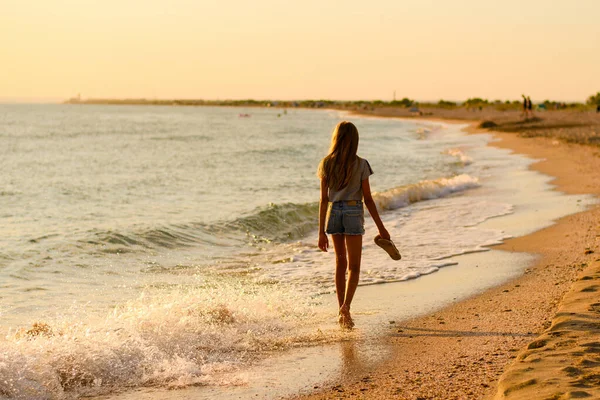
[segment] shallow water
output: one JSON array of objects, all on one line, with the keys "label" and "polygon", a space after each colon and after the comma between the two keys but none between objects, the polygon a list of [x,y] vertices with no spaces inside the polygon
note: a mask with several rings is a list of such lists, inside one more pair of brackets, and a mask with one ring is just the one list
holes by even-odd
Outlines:
[{"label": "shallow water", "polygon": [[[0,345],[0,393],[19,398],[56,398],[106,394],[142,387],[180,388],[192,385],[235,386],[253,381],[252,367],[267,355],[286,354],[293,348],[338,342],[345,338],[332,321],[333,254],[316,251],[318,181],[315,176],[317,163],[327,150],[331,130],[340,119],[350,117],[331,111],[215,108],[49,105],[1,105],[0,110],[0,158],[3,169],[0,184],[0,327],[7,333]],[[362,135],[358,153],[369,161],[375,171],[370,181],[383,219],[401,249],[403,260],[395,264],[369,240],[376,234],[372,221],[367,218],[361,286],[419,278],[458,263],[457,255],[483,251],[507,237],[538,229],[560,216],[581,209],[589,199],[552,193],[546,177],[526,170],[532,160],[487,146],[489,135],[465,136],[458,127],[426,122],[352,117]]]}]

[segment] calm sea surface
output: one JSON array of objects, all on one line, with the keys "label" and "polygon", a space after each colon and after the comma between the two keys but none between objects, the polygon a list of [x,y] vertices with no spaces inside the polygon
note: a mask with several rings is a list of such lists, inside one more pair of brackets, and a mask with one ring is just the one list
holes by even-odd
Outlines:
[{"label": "calm sea surface", "polygon": [[332,111],[266,109],[51,105],[0,105],[0,327],[6,338],[0,340],[0,397],[31,398],[59,398],[110,393],[143,386],[183,387],[188,385],[237,384],[231,375],[245,369],[267,351],[279,351],[294,346],[340,340],[340,332],[328,326],[336,312],[320,306],[319,296],[333,291],[333,256],[316,251],[316,237],[319,182],[315,175],[318,162],[327,152],[332,129],[342,119],[351,119],[360,131],[359,155],[368,159],[375,172],[370,181],[385,222],[403,252],[403,261],[396,263],[370,242],[376,231],[368,218],[361,285],[414,279],[455,263],[451,256],[480,250],[507,237],[505,230],[478,227],[483,221],[513,213],[519,194],[505,183],[529,165],[530,160],[486,146],[489,136],[465,136],[458,128],[431,123],[355,117]]}]

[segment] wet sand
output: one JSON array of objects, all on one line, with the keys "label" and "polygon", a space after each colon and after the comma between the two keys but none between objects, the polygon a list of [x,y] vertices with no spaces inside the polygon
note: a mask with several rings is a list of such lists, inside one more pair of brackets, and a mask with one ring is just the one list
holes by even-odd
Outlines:
[{"label": "wet sand", "polygon": [[[555,225],[526,236],[509,240],[497,249],[540,254],[538,260],[519,278],[426,316],[391,325],[388,338],[393,353],[386,361],[373,368],[358,368],[356,373],[341,377],[314,393],[301,397],[306,399],[352,398],[443,399],[520,398],[524,399],[551,398],[559,399],[590,395],[597,397],[600,384],[600,324],[598,319],[600,284],[600,207],[595,206],[587,211],[561,218]],[[563,137],[551,133],[555,128],[547,128],[549,134],[526,138],[513,133],[494,133],[501,141],[494,144],[542,160],[531,168],[556,178],[554,183],[561,192],[600,195],[600,148],[593,146],[568,143]],[[580,128],[589,131],[587,137],[595,136],[595,124],[589,124]]]}]

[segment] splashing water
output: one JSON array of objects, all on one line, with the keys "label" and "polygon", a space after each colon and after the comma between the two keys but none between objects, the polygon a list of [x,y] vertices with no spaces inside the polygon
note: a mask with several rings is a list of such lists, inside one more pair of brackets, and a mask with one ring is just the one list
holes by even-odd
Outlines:
[{"label": "splashing water", "polygon": [[278,286],[255,285],[249,282],[213,281],[204,283],[196,289],[188,287],[165,291],[147,290],[138,299],[117,307],[104,318],[89,318],[85,323],[69,320],[45,321],[28,330],[22,329],[11,333],[5,341],[0,342],[0,393],[13,398],[71,398],[103,394],[144,386],[182,387],[183,386],[243,382],[236,374],[242,366],[256,360],[273,351],[292,347],[338,340],[341,333],[330,323],[331,312],[321,308],[319,303]]}]

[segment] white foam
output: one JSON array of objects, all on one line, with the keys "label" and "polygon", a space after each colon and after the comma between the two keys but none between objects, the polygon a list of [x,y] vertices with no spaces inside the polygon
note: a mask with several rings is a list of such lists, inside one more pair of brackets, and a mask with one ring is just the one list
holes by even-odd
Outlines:
[{"label": "white foam", "polygon": [[465,174],[461,174],[450,178],[442,178],[434,180],[427,180],[412,184],[391,189],[386,191],[372,194],[379,209],[384,210],[392,210],[407,206],[416,202],[444,197],[452,193],[478,187],[480,183],[478,179]]},{"label": "white foam", "polygon": [[309,343],[319,343],[337,340],[340,334],[328,320],[332,315],[331,310],[323,310],[308,297],[292,290],[276,286],[254,285],[248,282],[203,281],[201,287],[165,289],[147,291],[138,299],[120,306],[103,319],[85,315],[84,323],[67,320],[44,321],[48,325],[37,334],[24,330],[10,333],[5,340],[0,341],[0,392],[12,398],[77,398],[81,396],[98,395],[140,386],[179,387],[202,384],[244,384],[243,375],[236,375],[240,368],[261,357],[268,351],[279,350]]},{"label": "white foam", "polygon": [[[511,212],[510,204],[466,196],[455,196],[423,202],[417,202],[408,207],[391,210],[381,214],[381,218],[398,247],[403,257],[400,262],[392,261],[387,253],[374,244],[372,239],[377,233],[377,228],[371,219],[367,219],[365,223],[366,232],[363,241],[363,261],[359,285],[369,285],[387,282],[405,281],[435,272],[444,267],[457,264],[449,257],[474,252],[487,251],[486,245],[499,242],[507,235],[500,229],[481,229],[478,224],[491,218],[501,216]],[[285,245],[277,244],[264,248],[261,257],[256,259],[257,265],[255,275],[258,282],[285,282],[304,287],[307,293],[320,293],[333,291],[335,264],[333,247],[330,239],[331,250],[325,254],[319,251],[315,245],[317,241],[316,232],[314,237],[300,242]],[[288,262],[277,262],[287,254],[294,254],[293,259],[287,258]]]},{"label": "white foam", "polygon": [[461,149],[457,148],[453,148],[447,150],[443,152],[443,154],[447,154],[452,156],[458,159],[459,163],[464,166],[465,166],[469,165],[473,163],[473,159],[465,154]]}]

